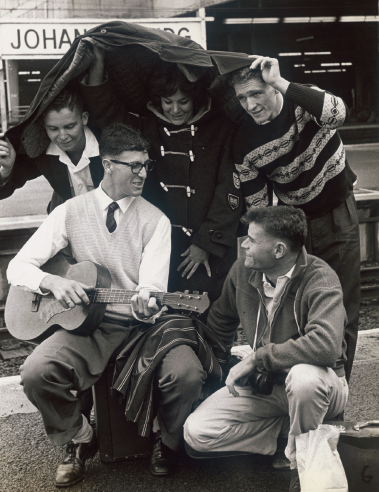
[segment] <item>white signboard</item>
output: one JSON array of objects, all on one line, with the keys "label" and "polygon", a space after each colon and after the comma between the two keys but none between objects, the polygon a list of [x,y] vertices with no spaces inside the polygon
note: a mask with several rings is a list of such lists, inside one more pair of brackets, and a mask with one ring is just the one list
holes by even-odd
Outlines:
[{"label": "white signboard", "polygon": [[[82,19],[76,21],[53,22],[47,21],[42,22],[18,23],[0,23],[0,53],[3,58],[7,59],[48,57],[47,55],[54,57],[59,57],[66,53],[77,36],[85,34],[86,32],[100,24],[93,21],[89,22]],[[138,23],[146,27],[161,29],[167,31],[180,35],[195,41],[206,48],[204,19],[198,18],[185,19],[171,19],[155,21],[138,21]],[[127,20],[127,22],[135,22],[135,20]]]}]

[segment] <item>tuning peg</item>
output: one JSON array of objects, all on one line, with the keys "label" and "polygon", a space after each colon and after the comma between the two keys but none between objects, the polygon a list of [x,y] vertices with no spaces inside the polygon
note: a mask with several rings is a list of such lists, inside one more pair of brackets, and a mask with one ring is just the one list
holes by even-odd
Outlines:
[{"label": "tuning peg", "polygon": [[208,292],[203,292],[203,295],[208,295]]},{"label": "tuning peg", "polygon": [[199,293],[199,291],[193,291],[193,295],[194,294],[198,295]]},{"label": "tuning peg", "polygon": [[185,294],[189,294],[189,290],[185,290],[184,292]]}]

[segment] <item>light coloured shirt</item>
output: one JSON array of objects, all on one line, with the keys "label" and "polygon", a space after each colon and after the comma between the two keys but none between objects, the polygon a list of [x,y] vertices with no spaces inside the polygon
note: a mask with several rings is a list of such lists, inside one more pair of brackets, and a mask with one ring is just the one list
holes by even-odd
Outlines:
[{"label": "light coloured shirt", "polygon": [[54,155],[58,156],[60,161],[66,165],[68,169],[68,174],[72,190],[75,196],[85,193],[94,189],[94,185],[92,179],[89,166],[90,162],[90,157],[94,157],[99,156],[99,146],[97,140],[91,130],[86,125],[84,129],[86,140],[86,144],[82,155],[79,161],[76,165],[73,164],[68,155],[53,142],[50,143],[46,151],[46,155]]},{"label": "light coloured shirt", "polygon": [[[39,268],[59,251],[68,245],[68,240],[66,226],[66,204],[64,203],[54,209],[38,229],[9,264],[7,275],[8,280],[12,285],[21,287],[25,290],[41,293],[39,289],[41,281],[47,274]],[[167,287],[171,246],[171,228],[170,221],[166,216],[162,216],[151,239],[144,249],[139,267],[139,282],[136,290],[148,289],[152,291],[166,291]],[[105,223],[109,205],[114,201],[102,190],[102,182],[95,192],[103,211],[103,219]],[[120,214],[125,213],[135,197],[126,197],[117,201],[119,208],[113,213],[117,224],[120,219]]]},{"label": "light coloured shirt", "polygon": [[295,265],[285,274],[277,278],[277,282],[275,287],[273,287],[263,272],[262,281],[264,293],[264,299],[268,321],[268,325],[266,328],[263,338],[261,342],[262,345],[269,343],[270,338],[271,324],[275,314],[280,304],[281,299],[284,293],[286,286],[291,279],[295,266]]},{"label": "light coloured shirt", "polygon": [[[280,93],[281,99],[280,98],[281,103],[280,108],[278,113],[275,118],[280,114],[283,108],[284,100],[282,93],[281,95]],[[269,123],[273,120],[267,120],[261,123],[260,124],[260,125],[264,125]]]}]

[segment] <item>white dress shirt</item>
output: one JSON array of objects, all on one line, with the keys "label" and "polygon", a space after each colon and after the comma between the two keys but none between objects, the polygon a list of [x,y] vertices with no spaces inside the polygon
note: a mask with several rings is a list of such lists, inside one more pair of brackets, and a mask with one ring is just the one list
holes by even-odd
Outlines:
[{"label": "white dress shirt", "polygon": [[82,155],[78,163],[74,165],[68,155],[53,142],[50,143],[46,151],[46,155],[54,155],[59,156],[59,160],[67,166],[70,183],[75,196],[85,193],[94,189],[94,185],[92,179],[89,166],[90,162],[90,157],[94,157],[99,156],[99,146],[97,140],[91,130],[86,126],[84,126],[84,130],[86,141],[85,147]]},{"label": "white dress shirt", "polygon": [[[39,289],[40,283],[47,274],[39,268],[68,244],[66,225],[66,204],[64,203],[54,209],[38,229],[9,264],[7,272],[8,282],[15,286],[19,286],[25,290],[41,293]],[[139,283],[135,290],[148,289],[154,291],[166,291],[167,287],[171,246],[171,228],[170,221],[166,216],[162,216],[151,239],[144,249],[141,260],[139,271]],[[103,218],[105,223],[109,204],[114,201],[102,190],[102,182],[95,192],[103,211]],[[121,213],[125,213],[135,197],[126,197],[117,201],[119,206],[114,215],[117,224]]]}]

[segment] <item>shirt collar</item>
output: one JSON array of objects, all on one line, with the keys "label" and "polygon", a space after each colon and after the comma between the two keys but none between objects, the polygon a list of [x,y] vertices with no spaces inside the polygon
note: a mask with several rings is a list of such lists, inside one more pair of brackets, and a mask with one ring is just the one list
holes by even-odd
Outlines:
[{"label": "shirt collar", "polygon": [[59,160],[63,163],[70,167],[74,171],[80,171],[89,164],[90,157],[94,157],[99,155],[99,145],[97,140],[92,131],[86,126],[84,126],[84,131],[86,140],[86,144],[82,156],[77,165],[74,165],[66,153],[66,152],[59,148],[54,142],[50,142],[50,143],[46,151],[46,155],[54,155],[59,156]]},{"label": "shirt collar", "polygon": [[[278,277],[278,281],[279,279],[283,279],[286,277],[289,279],[291,279],[292,275],[296,265],[296,262],[291,269],[285,274],[281,276]],[[272,286],[263,272],[262,277],[262,281],[263,283],[268,285],[268,286],[272,287]]]},{"label": "shirt collar", "polygon": [[102,181],[97,189],[96,187],[95,193],[100,203],[101,208],[104,212],[109,206],[109,205],[115,201],[119,206],[120,209],[124,214],[128,208],[135,198],[135,197],[128,196],[116,201],[111,198],[106,193],[102,188]]}]

